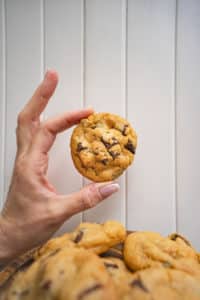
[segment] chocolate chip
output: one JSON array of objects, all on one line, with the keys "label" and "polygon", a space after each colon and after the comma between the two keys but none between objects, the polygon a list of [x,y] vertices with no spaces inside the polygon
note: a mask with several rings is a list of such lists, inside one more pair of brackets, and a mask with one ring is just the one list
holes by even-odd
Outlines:
[{"label": "chocolate chip", "polygon": [[134,231],[128,230],[127,231],[128,236],[129,234],[136,233],[138,231]]},{"label": "chocolate chip", "polygon": [[177,233],[174,233],[170,235],[170,239],[176,241],[177,238],[179,238],[183,240],[187,245],[191,247],[191,245],[189,241],[187,240],[182,236]]},{"label": "chocolate chip", "polygon": [[112,137],[112,146],[113,146],[119,143],[117,139],[114,137]]},{"label": "chocolate chip", "polygon": [[119,152],[109,151],[109,154],[112,156],[113,160],[118,156],[121,154]]},{"label": "chocolate chip", "polygon": [[15,290],[13,292],[12,290],[12,295],[18,295],[20,293]]},{"label": "chocolate chip", "polygon": [[55,255],[59,252],[60,252],[61,249],[57,248],[59,249],[56,249],[49,254],[48,257],[51,257]]},{"label": "chocolate chip", "polygon": [[101,141],[107,149],[109,149],[115,145],[119,144],[118,140],[114,137],[112,137],[112,142],[110,143],[104,140],[102,136]]},{"label": "chocolate chip", "polygon": [[25,296],[29,294],[31,292],[27,289],[23,291],[20,293],[20,296]]},{"label": "chocolate chip", "polygon": [[175,234],[171,235],[170,239],[176,241],[176,239],[180,236],[178,234],[174,233]]},{"label": "chocolate chip", "polygon": [[136,150],[134,146],[130,140],[128,140],[128,142],[124,147],[132,153],[135,154],[135,150]]},{"label": "chocolate chip", "polygon": [[112,257],[117,258],[122,260],[123,259],[123,255],[122,254],[119,250],[113,249],[112,248],[107,251],[99,255],[102,257]]},{"label": "chocolate chip", "polygon": [[96,291],[103,288],[103,285],[99,283],[96,284],[84,290],[80,293],[78,294],[77,299],[77,300],[81,300],[85,298],[84,297],[94,292],[95,291]]},{"label": "chocolate chip", "polygon": [[102,159],[101,162],[102,163],[105,165],[108,163],[108,159]]},{"label": "chocolate chip", "polygon": [[131,287],[137,287],[141,289],[145,292],[148,293],[149,291],[144,285],[140,279],[140,278],[133,280],[130,284]]},{"label": "chocolate chip", "polygon": [[172,265],[168,262],[166,261],[162,263],[163,266],[167,268],[170,268]]},{"label": "chocolate chip", "polygon": [[51,286],[52,285],[52,281],[50,280],[48,280],[44,282],[41,287],[42,287],[42,289],[48,290]]},{"label": "chocolate chip", "polygon": [[77,235],[74,240],[75,243],[79,243],[83,237],[84,234],[83,231],[79,230],[78,234]]},{"label": "chocolate chip", "polygon": [[110,143],[106,142],[101,136],[101,141],[108,150],[110,147]]},{"label": "chocolate chip", "polygon": [[123,128],[122,133],[125,137],[126,135],[126,129],[128,128],[128,124],[125,124]]},{"label": "chocolate chip", "polygon": [[79,142],[77,146],[77,152],[81,152],[83,150],[88,149],[88,147],[83,146],[81,142]]},{"label": "chocolate chip", "polygon": [[119,268],[117,264],[112,263],[104,262],[105,267],[107,268],[111,268],[118,269]]}]

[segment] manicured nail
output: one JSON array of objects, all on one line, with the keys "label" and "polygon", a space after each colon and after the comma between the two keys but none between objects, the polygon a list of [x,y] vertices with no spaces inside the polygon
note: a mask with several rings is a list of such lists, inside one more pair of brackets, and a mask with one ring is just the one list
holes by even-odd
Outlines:
[{"label": "manicured nail", "polygon": [[107,197],[118,191],[120,187],[119,184],[115,183],[109,183],[111,184],[106,184],[99,187],[99,191],[103,198]]},{"label": "manicured nail", "polygon": [[83,110],[88,111],[92,111],[90,112],[94,113],[94,108],[93,107],[89,105],[89,106],[83,108]]},{"label": "manicured nail", "polygon": [[95,109],[91,106],[93,105],[88,105],[85,109],[89,110],[93,110]]},{"label": "manicured nail", "polygon": [[47,69],[44,76],[44,81],[51,79],[54,79],[56,75],[57,78],[58,76],[57,72],[51,69]]}]

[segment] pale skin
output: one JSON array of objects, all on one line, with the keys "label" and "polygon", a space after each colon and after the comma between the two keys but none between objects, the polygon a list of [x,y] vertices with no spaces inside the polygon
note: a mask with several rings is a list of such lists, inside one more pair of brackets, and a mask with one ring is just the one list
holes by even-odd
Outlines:
[{"label": "pale skin", "polygon": [[[0,264],[6,264],[24,252],[44,242],[51,237],[54,232],[68,219],[75,214],[85,210],[94,206],[118,190],[119,186],[115,182],[99,183],[91,183],[79,191],[68,195],[60,195],[49,181],[47,177],[48,161],[48,153],[59,133],[78,123],[81,119],[89,116],[94,111],[91,108],[79,110],[72,112],[66,112],[54,118],[49,119],[43,122],[40,121],[40,115],[43,112],[55,90],[58,82],[58,76],[55,71],[51,70],[46,73],[44,79],[18,116],[16,133],[17,139],[17,150],[12,179],[7,197],[2,211],[0,215]],[[66,183],[68,174],[66,169]]]}]

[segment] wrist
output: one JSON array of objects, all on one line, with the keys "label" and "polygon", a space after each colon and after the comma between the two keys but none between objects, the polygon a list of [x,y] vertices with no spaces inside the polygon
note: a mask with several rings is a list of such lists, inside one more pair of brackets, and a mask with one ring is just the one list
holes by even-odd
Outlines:
[{"label": "wrist", "polygon": [[0,268],[1,268],[11,261],[14,257],[14,248],[12,245],[12,232],[11,225],[9,225],[9,221],[8,223],[2,215],[0,215]]}]

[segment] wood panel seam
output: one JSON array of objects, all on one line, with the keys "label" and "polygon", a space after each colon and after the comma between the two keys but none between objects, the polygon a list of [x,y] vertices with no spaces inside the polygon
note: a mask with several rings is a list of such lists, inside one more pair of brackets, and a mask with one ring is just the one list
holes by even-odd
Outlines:
[{"label": "wood panel seam", "polygon": [[[85,23],[86,13],[86,4],[85,0],[82,0],[81,3],[81,94],[82,106],[84,109],[86,104],[85,93],[85,82],[86,78],[85,76],[86,66],[85,62],[86,56],[85,58],[86,47],[86,43],[85,39],[86,33]],[[85,220],[85,216],[83,211],[81,214],[81,222],[84,222]],[[85,184],[85,180],[83,176],[82,177],[82,188],[83,188]]]},{"label": "wood panel seam", "polygon": [[6,127],[6,91],[7,87],[6,76],[6,69],[7,55],[6,46],[7,42],[6,25],[6,0],[2,0],[2,67],[3,65],[2,72],[2,119],[1,123],[2,131],[2,135],[1,156],[2,165],[1,182],[1,192],[2,190],[1,197],[1,207],[3,206],[5,195],[5,158],[6,154],[5,147]]},{"label": "wood panel seam", "polygon": [[[45,0],[41,0],[40,5],[41,27],[40,37],[41,51],[41,60],[40,64],[41,64],[40,68],[41,76],[41,81],[42,81],[44,76],[45,70],[45,52],[46,54],[45,45],[45,12]],[[45,110],[41,115],[41,121],[44,121],[46,117],[45,112]]]},{"label": "wood panel seam", "polygon": [[174,224],[175,230],[177,233],[179,229],[178,226],[178,203],[177,184],[177,171],[178,173],[177,164],[177,41],[178,35],[177,37],[178,31],[177,33],[178,19],[178,0],[176,0],[175,3],[175,21],[174,40],[174,103],[173,110],[174,114],[173,116],[174,124],[173,129],[174,133],[173,137],[174,149],[174,155],[173,159],[174,167],[174,206]]},{"label": "wood panel seam", "polygon": [[[121,66],[122,70],[121,71],[122,91],[122,100],[124,104],[124,117],[127,118],[127,29],[128,25],[127,18],[128,3],[127,0],[122,0],[122,36],[121,55]],[[123,221],[125,226],[127,226],[127,205],[128,185],[128,181],[127,170],[124,175],[124,186],[125,184],[124,193],[124,200],[122,200],[124,203],[124,207],[123,212],[124,210],[124,216],[123,214],[122,219]]]}]

